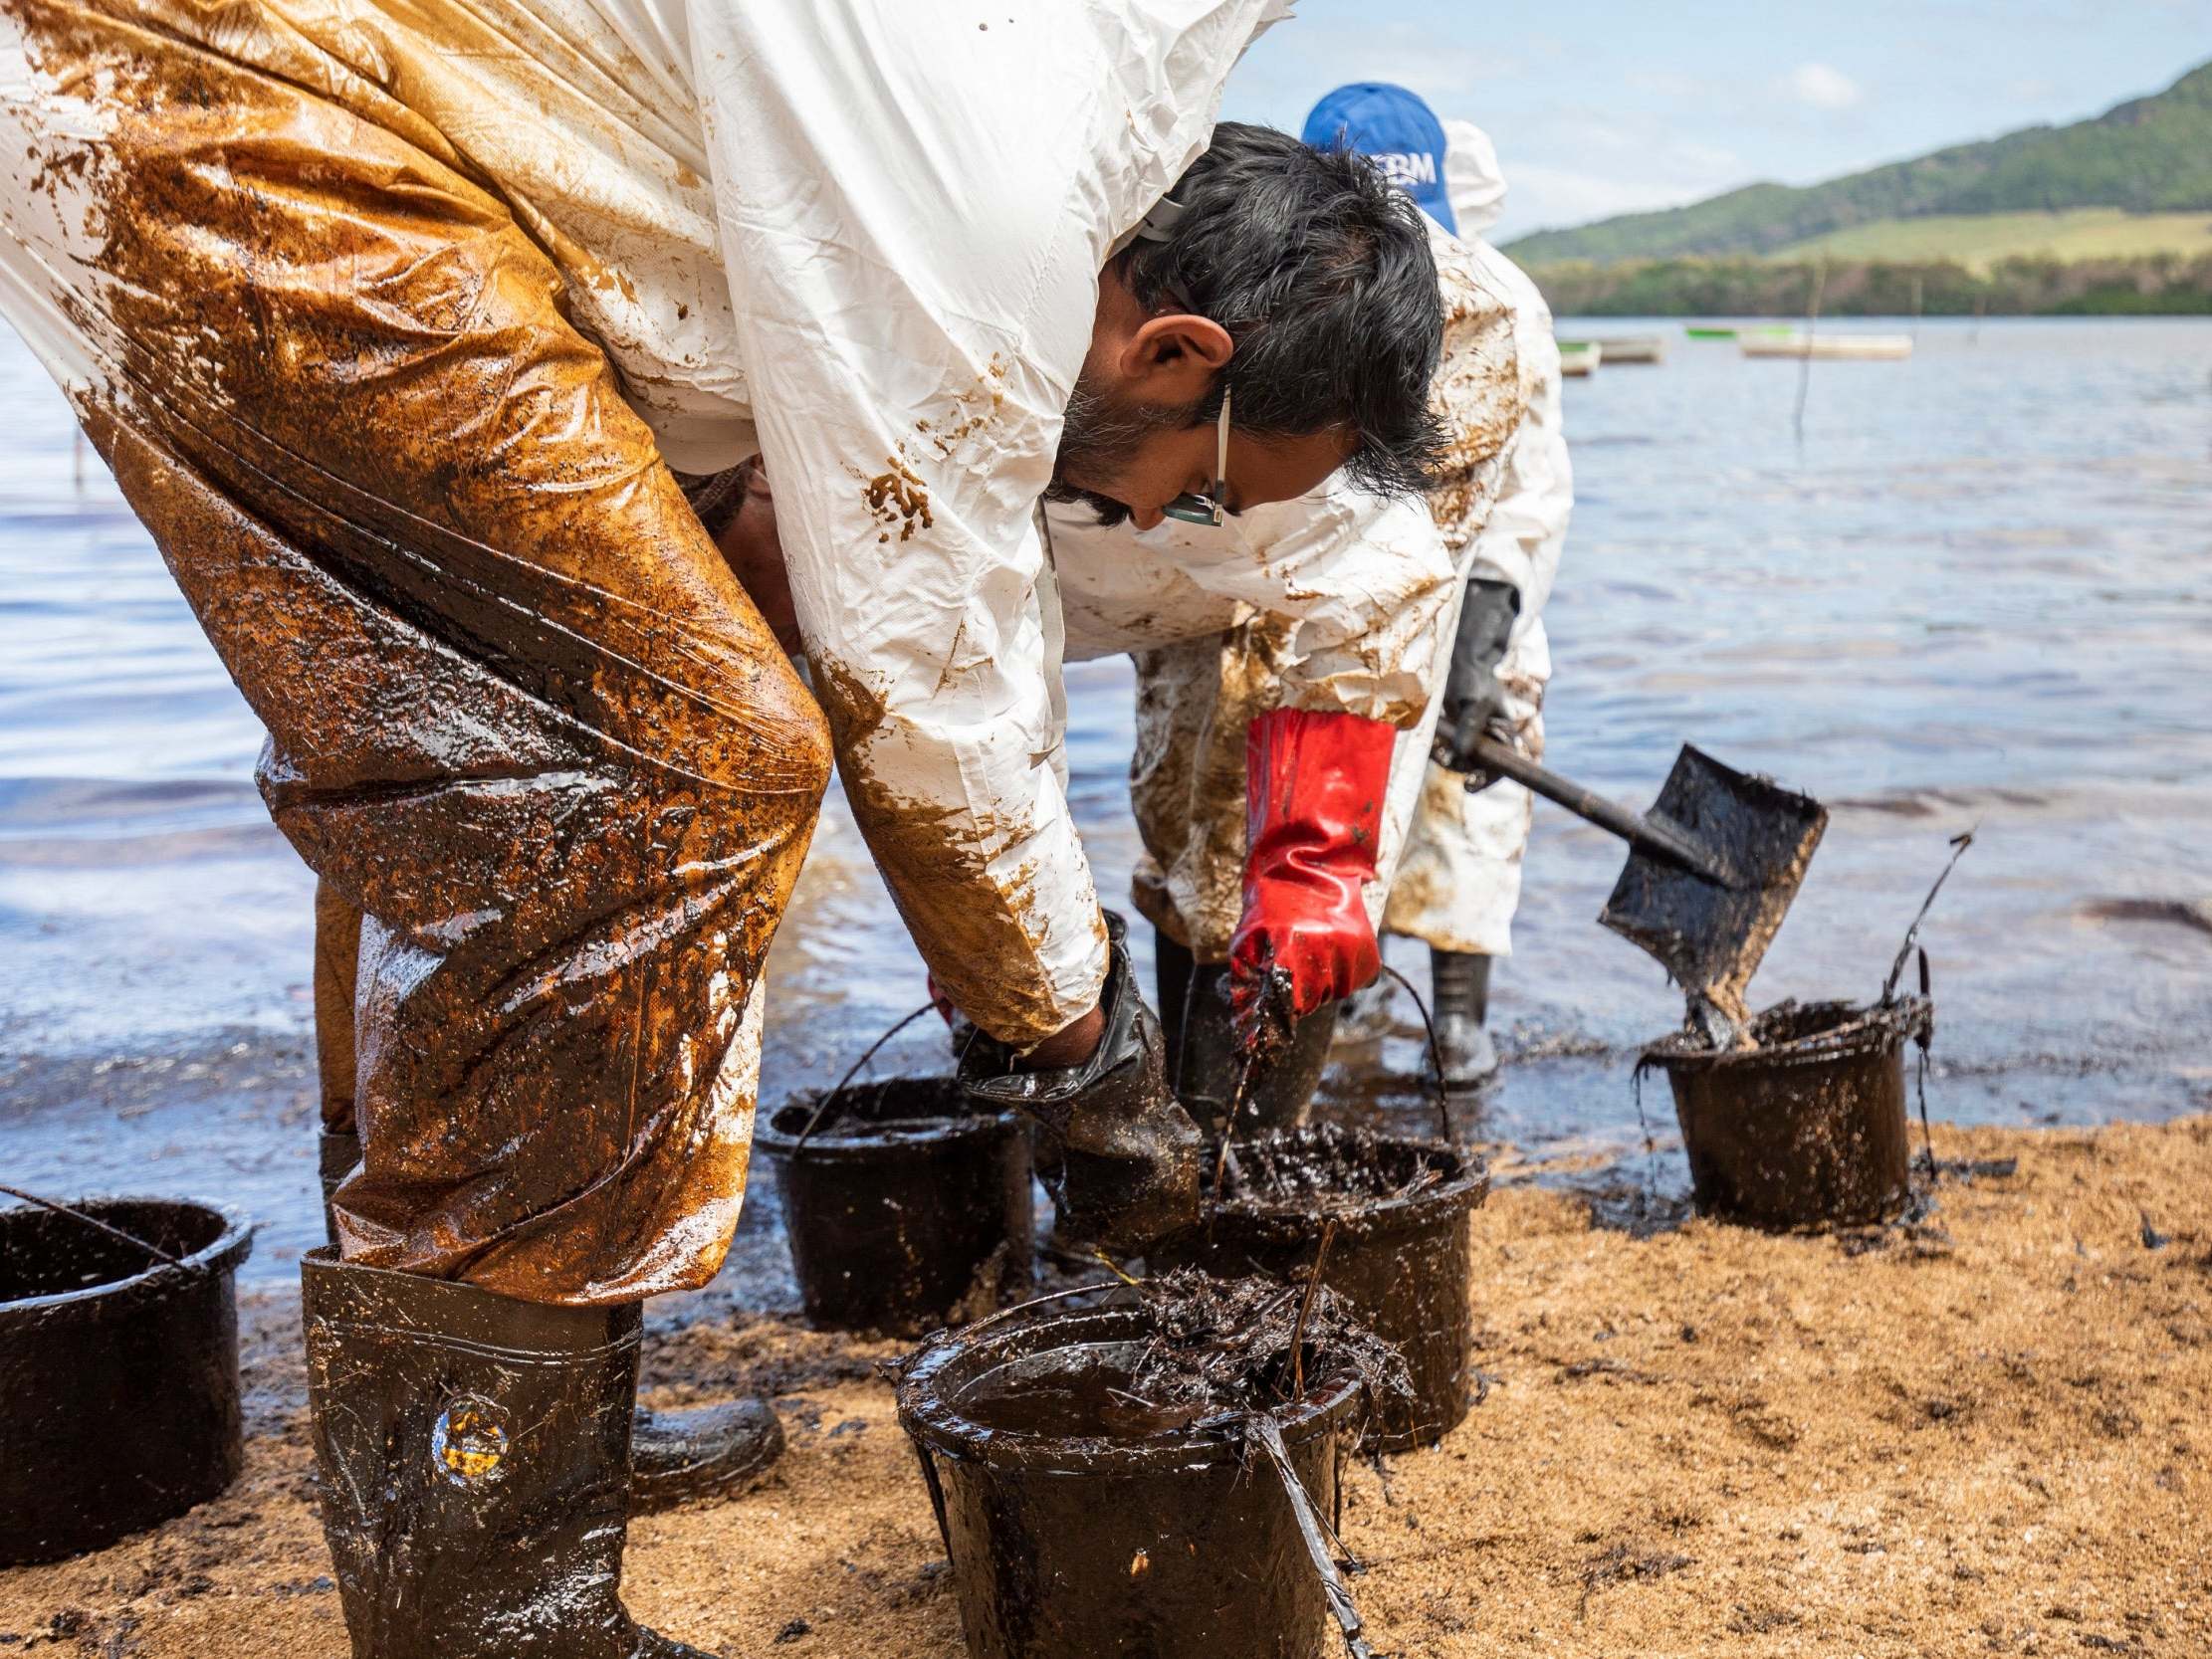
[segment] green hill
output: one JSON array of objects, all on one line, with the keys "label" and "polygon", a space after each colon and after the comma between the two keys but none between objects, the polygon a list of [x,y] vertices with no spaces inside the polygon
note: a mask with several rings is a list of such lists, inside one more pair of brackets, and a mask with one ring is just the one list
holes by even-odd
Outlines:
[{"label": "green hill", "polygon": [[1618,217],[1579,229],[1539,232],[1508,245],[1505,251],[1523,265],[1704,256],[1760,256],[1796,249],[1857,227],[1940,216],[2046,214],[2098,207],[2142,216],[2212,211],[2212,64],[2207,62],[2158,95],[2126,102],[2092,119],[2061,127],[2037,126],[1805,188],[1757,183],[1683,208]]}]

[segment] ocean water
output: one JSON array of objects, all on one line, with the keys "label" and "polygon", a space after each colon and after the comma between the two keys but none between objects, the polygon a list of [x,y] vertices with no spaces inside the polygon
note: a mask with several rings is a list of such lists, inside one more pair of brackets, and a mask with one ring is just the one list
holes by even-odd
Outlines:
[{"label": "ocean water", "polygon": [[[1925,928],[1939,1016],[1928,1108],[1938,1118],[2019,1125],[2164,1117],[2212,1106],[2212,323],[2158,320],[1926,323],[1909,363],[1813,365],[1797,436],[1801,367],[1682,339],[1675,324],[1603,321],[1561,331],[1672,334],[1663,367],[1616,366],[1566,388],[1580,500],[1549,622],[1557,670],[1547,711],[1552,765],[1638,806],[1650,800],[1683,740],[1815,794],[1834,819],[1753,998],[1872,996],[1955,834],[1976,836]],[[55,390],[12,337],[0,341],[0,398],[17,411],[0,462],[0,1179],[64,1194],[138,1188],[221,1197],[264,1222],[251,1278],[283,1279],[315,1234],[308,874],[266,820],[249,777],[261,734]],[[1657,964],[1593,923],[1624,857],[1611,839],[1540,803],[1513,955],[1498,968],[1492,1014],[1512,1062],[1500,1087],[1456,1110],[1508,1170],[1609,1191],[1650,1180],[1630,1078],[1637,1049],[1680,1014]],[[922,998],[920,965],[835,798],[774,962],[765,1096],[823,1079]],[[1125,891],[1135,843],[1127,812],[1130,676],[1117,662],[1070,672],[1074,798],[1109,902]],[[1410,1019],[1382,1049],[1347,1053],[1328,1086],[1340,1107],[1411,1125],[1430,1121]],[[745,1302],[790,1300],[766,1181],[726,1278]],[[1662,1086],[1649,1100],[1662,1197],[1685,1186]],[[921,1023],[886,1057],[935,1061],[943,1040]],[[1419,949],[1391,951],[1423,983]]]}]

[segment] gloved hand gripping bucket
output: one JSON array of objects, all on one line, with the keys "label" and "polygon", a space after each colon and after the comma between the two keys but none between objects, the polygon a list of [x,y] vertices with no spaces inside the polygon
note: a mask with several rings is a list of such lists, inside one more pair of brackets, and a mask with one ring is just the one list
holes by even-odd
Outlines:
[{"label": "gloved hand gripping bucket", "polygon": [[251,1251],[251,1229],[236,1216],[212,1205],[151,1196],[79,1199],[65,1210],[27,1207],[0,1213],[0,1567],[49,1560],[99,1549],[220,1495],[238,1475],[243,1456],[234,1273]]},{"label": "gloved hand gripping bucket", "polygon": [[[1290,1493],[1236,1427],[1201,1422],[1147,1432],[1112,1421],[1115,1380],[1128,1377],[1155,1331],[1150,1313],[1138,1306],[1046,1309],[1069,1292],[955,1332],[938,1333],[902,1364],[897,1388],[899,1419],[916,1447],[947,1551],[969,1651],[977,1659],[1222,1659],[1228,1655],[1323,1659],[1335,1643],[1323,1581],[1313,1569]],[[1351,1450],[1363,1389],[1358,1375],[1315,1364],[1303,1393],[1269,1414],[1300,1484],[1320,1517],[1334,1515],[1340,1462]]]},{"label": "gloved hand gripping bucket", "polygon": [[950,1077],[905,1077],[850,1087],[808,1135],[817,1102],[805,1097],[776,1109],[756,1139],[774,1168],[794,1270],[808,1324],[818,1329],[882,1331],[911,1335],[990,1309],[1030,1282],[1033,1252],[1030,1151],[1025,1121],[1011,1110],[978,1111]]}]

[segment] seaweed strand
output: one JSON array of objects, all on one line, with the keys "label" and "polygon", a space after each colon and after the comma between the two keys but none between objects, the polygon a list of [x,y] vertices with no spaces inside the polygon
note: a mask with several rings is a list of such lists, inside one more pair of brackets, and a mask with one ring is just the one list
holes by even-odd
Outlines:
[{"label": "seaweed strand", "polygon": [[1291,1399],[1301,1398],[1304,1393],[1302,1355],[1304,1335],[1314,1299],[1320,1287],[1329,1249],[1338,1226],[1338,1217],[1332,1213],[1325,1220],[1317,1248],[1314,1264],[1310,1271],[1291,1336]]}]

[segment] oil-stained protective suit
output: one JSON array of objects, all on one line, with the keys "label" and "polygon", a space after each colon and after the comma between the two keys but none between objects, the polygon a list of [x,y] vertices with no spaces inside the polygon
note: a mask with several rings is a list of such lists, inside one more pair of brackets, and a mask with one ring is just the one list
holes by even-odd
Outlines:
[{"label": "oil-stained protective suit", "polygon": [[[1542,757],[1542,702],[1552,665],[1541,614],[1556,576],[1572,505],[1572,478],[1563,427],[1558,354],[1548,306],[1527,276],[1481,238],[1501,213],[1506,188],[1489,137],[1466,121],[1446,121],[1445,183],[1460,239],[1489,284],[1508,304],[1531,376],[1527,415],[1507,457],[1495,508],[1474,542],[1470,578],[1509,582],[1521,596],[1508,647],[1496,670],[1516,743],[1533,757]],[[1524,786],[1505,778],[1469,794],[1460,775],[1431,764],[1384,916],[1387,931],[1423,939],[1439,951],[1494,956],[1508,954],[1532,813],[1532,799]]]},{"label": "oil-stained protective suit", "polygon": [[[743,1190],[758,1070],[759,971],[805,849],[835,744],[862,828],[939,982],[986,1030],[1025,1044],[1089,1010],[1105,973],[1104,928],[1058,777],[1050,636],[1033,522],[1109,254],[1203,147],[1228,67],[1283,0],[1136,0],[1002,22],[934,5],[786,0],[17,0],[0,15],[0,307],[63,386],[270,736],[260,778],[275,819],[337,900],[360,910],[355,1095],[366,1158],[335,1199],[346,1261],[453,1277],[526,1300],[608,1305],[705,1282],[724,1258]],[[760,453],[782,499],[785,562],[828,727],[670,475],[718,473]]]},{"label": "oil-stained protective suit", "polygon": [[1481,551],[1543,372],[1542,340],[1524,334],[1520,312],[1489,262],[1437,227],[1431,232],[1447,315],[1444,354],[1432,394],[1450,439],[1442,483],[1426,501],[1388,503],[1339,485],[1295,501],[1254,509],[1216,528],[1169,521],[1148,532],[1098,525],[1079,507],[1049,509],[1052,549],[1072,658],[1132,653],[1138,668],[1137,740],[1131,771],[1133,804],[1145,851],[1133,883],[1136,908],[1202,962],[1225,961],[1242,907],[1246,821],[1245,734],[1252,718],[1277,707],[1349,713],[1399,726],[1368,908],[1381,921],[1422,795],[1437,705],[1468,573]]}]

